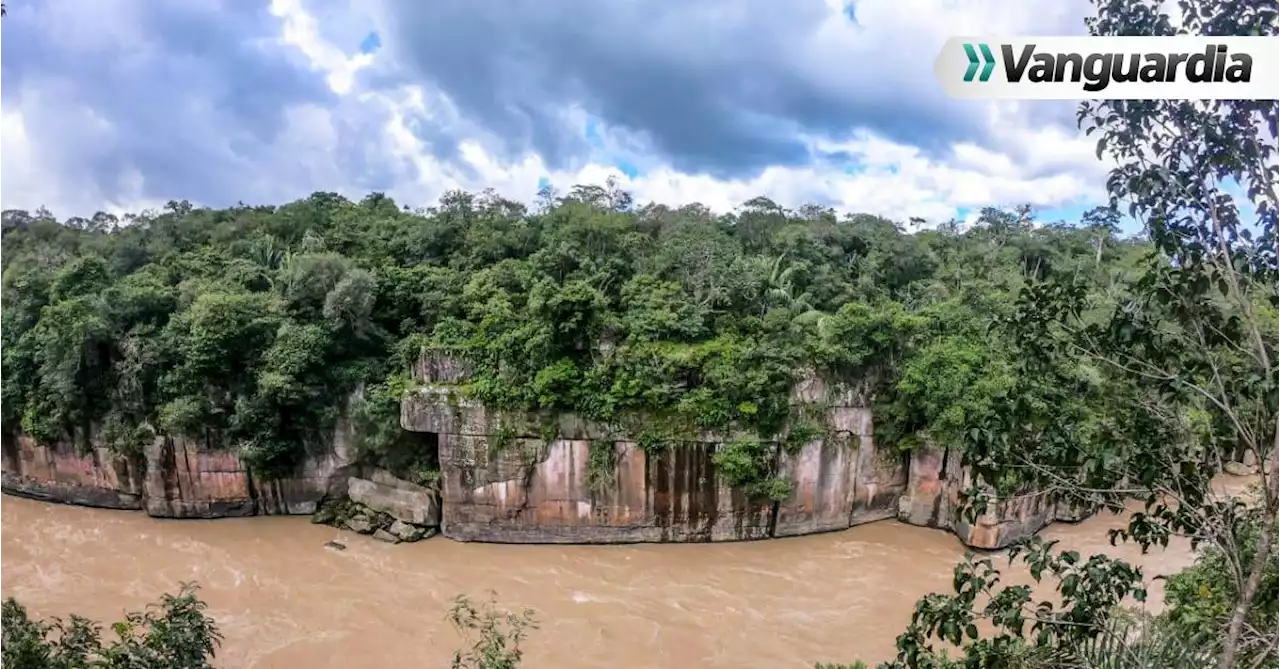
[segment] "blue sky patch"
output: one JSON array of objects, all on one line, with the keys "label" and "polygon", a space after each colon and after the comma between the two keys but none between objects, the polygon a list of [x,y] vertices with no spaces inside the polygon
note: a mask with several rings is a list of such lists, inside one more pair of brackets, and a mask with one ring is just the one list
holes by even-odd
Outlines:
[{"label": "blue sky patch", "polygon": [[603,139],[598,130],[598,125],[595,118],[588,118],[585,124],[584,133],[585,139],[592,148],[601,148],[603,145]]},{"label": "blue sky patch", "polygon": [[377,51],[381,48],[382,44],[379,34],[375,31],[370,31],[361,42],[359,46],[360,52],[364,54],[371,54]]},{"label": "blue sky patch", "polygon": [[621,159],[616,161],[616,167],[627,176],[633,179],[639,177],[639,171],[631,162]]},{"label": "blue sky patch", "polygon": [[855,25],[859,25],[856,13],[856,0],[845,0],[843,7],[843,14],[849,21]]},{"label": "blue sky patch", "polygon": [[1085,211],[1093,207],[1079,206],[1065,206],[1060,207],[1045,209],[1036,212],[1036,220],[1041,224],[1050,224],[1060,222],[1065,222],[1073,224],[1079,222]]}]

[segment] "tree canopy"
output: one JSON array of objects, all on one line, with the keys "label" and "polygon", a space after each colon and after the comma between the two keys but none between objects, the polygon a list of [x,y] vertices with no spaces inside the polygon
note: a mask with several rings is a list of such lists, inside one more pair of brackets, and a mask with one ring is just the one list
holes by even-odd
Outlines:
[{"label": "tree canopy", "polygon": [[207,605],[196,596],[197,588],[194,584],[182,584],[177,595],[163,594],[160,601],[139,612],[132,612],[110,626],[116,638],[108,644],[103,644],[101,624],[74,614],[65,621],[61,619],[32,620],[23,606],[11,597],[1,605],[3,637],[0,641],[0,653],[4,666],[31,669],[210,669],[217,650],[222,644],[222,636],[214,619],[206,613]]},{"label": "tree canopy", "polygon": [[172,201],[162,211],[57,220],[49,211],[4,211],[3,424],[45,441],[99,438],[118,453],[135,453],[157,433],[195,435],[211,446],[233,448],[261,475],[284,475],[325,439],[354,389],[365,389],[353,410],[364,455],[409,468],[417,458],[399,438],[397,401],[408,386],[408,364],[427,346],[466,359],[472,376],[459,390],[493,406],[569,411],[614,424],[644,414],[642,442],[659,448],[675,444],[698,428],[748,435],[720,457],[727,472],[738,462],[739,483],[779,495],[755,454],[788,425],[803,433],[788,397],[794,381],[813,371],[863,388],[878,404],[885,438],[906,448],[925,439],[961,449],[967,442],[1030,435],[1021,424],[1062,425],[1062,411],[1083,418],[1109,408],[1073,392],[1100,381],[1103,370],[1082,362],[1049,379],[1026,367],[1015,340],[991,328],[1012,312],[1020,289],[1058,275],[1083,281],[1099,310],[1121,298],[1152,247],[1144,240],[1117,237],[1114,212],[1102,209],[1074,222],[1037,222],[1029,207],[984,210],[972,227],[952,222],[912,232],[885,218],[808,206],[791,211],[761,196],[728,213],[715,213],[702,206],[637,205],[612,183],[544,194],[534,209],[487,192],[448,192],[435,207],[412,211],[375,192],[357,203],[328,192],[283,205],[207,209]]},{"label": "tree canopy", "polygon": [[[1085,101],[1078,110],[1080,124],[1114,165],[1107,183],[1112,205],[1143,221],[1153,252],[1122,300],[1099,305],[1094,284],[1060,274],[1024,286],[1005,328],[1024,364],[1042,369],[1041,380],[1059,389],[1082,360],[1099,371],[1105,382],[1077,387],[1060,398],[1066,403],[1081,395],[1104,398],[1120,410],[1098,413],[1089,399],[1065,431],[1044,430],[1034,439],[973,441],[966,456],[975,473],[1053,492],[1090,508],[1120,510],[1133,498],[1143,505],[1110,539],[1136,541],[1145,551],[1181,536],[1203,552],[1196,566],[1169,580],[1169,609],[1163,618],[1134,625],[1120,619],[1125,601],[1145,601],[1147,583],[1140,569],[1103,555],[1085,557],[1039,541],[1017,548],[1036,579],[1054,582],[1058,601],[1035,602],[1026,586],[1004,586],[991,559],[971,559],[956,568],[953,594],[932,594],[920,600],[907,631],[899,637],[895,667],[1119,666],[1258,667],[1276,664],[1275,596],[1278,489],[1277,278],[1277,213],[1280,209],[1276,101],[1230,100]],[[1096,12],[1087,22],[1091,35],[1276,36],[1277,14],[1275,4],[1256,0],[1208,0],[1171,6],[1158,0],[1095,0]],[[1219,493],[1212,480],[1226,461],[1236,461],[1260,484],[1244,499]],[[961,650],[952,659],[933,640]],[[993,633],[979,631],[979,621],[990,623]]]}]

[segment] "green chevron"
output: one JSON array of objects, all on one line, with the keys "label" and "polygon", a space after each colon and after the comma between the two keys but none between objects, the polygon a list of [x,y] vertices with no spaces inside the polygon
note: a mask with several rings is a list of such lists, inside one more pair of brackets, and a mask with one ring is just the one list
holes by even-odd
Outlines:
[{"label": "green chevron", "polygon": [[979,47],[986,63],[979,77],[979,82],[987,82],[996,65],[996,60],[993,55],[987,44],[980,42]]},{"label": "green chevron", "polygon": [[[963,47],[969,62],[963,81],[968,82],[973,81],[975,76],[978,72],[979,65],[982,64],[982,70],[978,77],[978,81],[983,82],[988,81],[996,65],[996,60],[988,45],[980,42],[976,51],[972,44],[964,43]],[[981,51],[981,60],[977,51]]]},{"label": "green chevron", "polygon": [[979,59],[972,45],[964,42],[963,48],[969,60],[969,64],[963,79],[966,82],[971,82],[978,69],[979,63]]}]

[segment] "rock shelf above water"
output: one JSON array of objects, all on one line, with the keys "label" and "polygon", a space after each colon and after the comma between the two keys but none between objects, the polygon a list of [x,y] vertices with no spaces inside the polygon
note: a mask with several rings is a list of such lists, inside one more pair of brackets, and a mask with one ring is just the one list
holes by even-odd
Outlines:
[{"label": "rock shelf above water", "polygon": [[[448,384],[429,383],[402,403],[402,428],[438,435],[442,480],[443,535],[457,540],[520,543],[588,543],[736,541],[801,535],[841,529],[895,517],[911,524],[953,530],[969,547],[999,549],[1063,517],[1042,495],[1031,494],[1002,503],[971,524],[954,511],[966,473],[957,456],[944,471],[944,449],[930,449],[914,456],[875,443],[870,408],[861,405],[858,391],[832,390],[821,379],[811,379],[795,389],[795,400],[819,407],[826,428],[819,437],[790,452],[779,445],[774,450],[776,472],[791,484],[791,494],[782,501],[751,499],[726,484],[716,472],[712,454],[732,436],[703,433],[697,440],[647,453],[630,434],[571,415],[495,411],[458,396]],[[603,486],[591,484],[590,453],[603,442],[612,450],[613,469]],[[497,438],[510,442],[495,449]],[[549,426],[555,438],[544,438]]]}]

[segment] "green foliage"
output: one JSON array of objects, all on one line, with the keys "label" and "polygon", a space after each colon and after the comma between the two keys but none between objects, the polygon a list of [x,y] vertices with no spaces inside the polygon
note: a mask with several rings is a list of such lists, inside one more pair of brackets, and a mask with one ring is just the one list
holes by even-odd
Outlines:
[{"label": "green foliage", "polygon": [[[1000,576],[990,564],[968,563],[958,568],[954,595],[929,595],[919,602],[894,666],[926,667],[1049,666],[1260,666],[1275,662],[1275,569],[1277,513],[1277,338],[1277,192],[1277,101],[1089,101],[1079,107],[1080,123],[1116,165],[1107,181],[1112,205],[1085,216],[1096,266],[1117,250],[1107,237],[1122,205],[1145,224],[1152,252],[1137,256],[1100,285],[1098,275],[1061,272],[1044,248],[1027,247],[1022,257],[1031,277],[1013,303],[990,311],[985,346],[980,331],[962,329],[932,353],[906,362],[890,407],[919,436],[961,441],[971,472],[987,482],[1003,481],[1005,490],[1035,487],[1085,507],[1121,511],[1134,496],[1144,504],[1110,539],[1135,541],[1145,550],[1182,535],[1207,551],[1197,566],[1171,579],[1168,615],[1142,628],[1117,623],[1112,614],[1122,595],[1142,593],[1140,574],[1124,563],[1097,556],[1084,564],[1072,552],[1052,556],[1041,546],[1031,570],[1038,581],[1044,568],[1057,579],[1061,602],[1030,606],[1029,591],[994,587]],[[1086,22],[1093,35],[1277,35],[1275,5],[1257,0],[1209,0],[1172,6],[1155,0],[1095,0],[1096,14]],[[1220,497],[1211,480],[1227,461],[1239,463],[1244,453],[1263,484],[1248,503]],[[1016,238],[1021,222],[994,215],[987,229],[994,241]],[[931,637],[960,648],[962,659],[952,660],[930,645]],[[1242,186],[1253,206],[1252,216],[1231,194]],[[969,626],[980,617],[996,626],[991,635]],[[952,389],[964,384],[977,389],[972,398],[958,398]]]},{"label": "green foliage", "polygon": [[[105,213],[84,224],[13,211],[4,213],[3,424],[46,442],[73,439],[85,446],[93,434],[118,452],[136,455],[151,435],[185,434],[213,447],[232,448],[260,475],[284,475],[330,436],[344,410],[356,425],[354,439],[363,459],[404,472],[432,470],[427,447],[399,430],[397,402],[409,388],[408,370],[423,347],[465,360],[471,375],[451,391],[501,409],[573,412],[636,436],[649,454],[701,439],[703,434],[744,435],[794,451],[830,427],[790,400],[795,383],[815,372],[833,386],[892,407],[887,444],[971,436],[957,425],[982,419],[984,436],[1007,426],[987,417],[1033,384],[1018,368],[1019,354],[1003,334],[988,334],[990,322],[1009,311],[1020,286],[1061,271],[1084,276],[1099,293],[1146,247],[1102,228],[1032,227],[1029,211],[988,210],[978,226],[961,232],[954,224],[910,235],[890,221],[867,215],[838,216],[818,206],[789,211],[763,197],[718,216],[701,207],[636,206],[614,185],[580,187],[534,211],[491,194],[447,193],[434,208],[410,213],[379,193],[356,203],[326,192],[286,205],[208,210],[176,202],[161,212],[130,215],[118,226]],[[723,458],[741,486],[778,498],[783,492],[764,456],[740,458],[740,448],[726,444]],[[1055,408],[1068,405],[1045,400],[1041,423],[1063,424]],[[517,435],[498,432],[492,446],[502,451]],[[951,365],[944,376],[929,378],[934,363]]]},{"label": "green foliage", "polygon": [[739,488],[750,496],[779,501],[785,500],[791,493],[791,482],[776,475],[777,455],[776,444],[752,438],[739,438],[720,445],[713,454],[712,460],[718,474],[731,486]]},{"label": "green foliage", "polygon": [[509,425],[500,425],[489,435],[488,444],[491,453],[496,454],[504,452],[515,444],[517,436],[515,429]]},{"label": "green foliage", "polygon": [[[1231,529],[1223,538],[1230,542],[1223,546],[1210,546],[1198,556],[1195,564],[1168,578],[1165,588],[1166,609],[1162,616],[1173,633],[1182,638],[1193,640],[1217,652],[1239,598],[1238,576],[1242,565],[1250,565],[1257,554],[1264,520],[1257,510],[1239,509],[1244,512],[1235,517]],[[1252,600],[1248,605],[1245,623],[1247,633],[1239,653],[1240,661],[1246,666],[1270,666],[1277,663],[1277,649],[1272,635],[1277,628],[1278,593],[1280,586],[1276,559],[1266,560],[1263,573]]]},{"label": "green foliage", "polygon": [[438,436],[405,431],[400,427],[401,400],[414,386],[407,373],[394,373],[379,382],[369,384],[352,396],[348,409],[352,427],[351,437],[357,458],[362,461],[376,463],[401,477],[421,485],[435,486],[439,479]]},{"label": "green foliage", "polygon": [[[991,559],[970,555],[954,569],[953,594],[931,593],[918,601],[908,629],[897,638],[897,659],[881,666],[885,669],[979,669],[1008,666],[1038,666],[1029,660],[1090,643],[1107,629],[1115,610],[1127,598],[1145,602],[1146,590],[1141,570],[1099,554],[1084,559],[1073,550],[1055,554],[1054,543],[1036,538],[1009,551],[1009,564],[1020,559],[1038,584],[1047,578],[1055,585],[1056,600],[1034,601],[1031,586],[1003,584],[1000,572]],[[960,659],[947,657],[947,646],[961,650]],[[989,625],[994,631],[980,635],[978,623]],[[933,638],[945,645],[941,649],[933,643]]]},{"label": "green foliage", "polygon": [[1080,642],[1061,646],[1052,650],[1031,653],[1031,658],[1038,661],[1031,666],[1073,669],[1201,669],[1212,662],[1212,653],[1197,638],[1181,636],[1177,630],[1159,620],[1143,614],[1129,615],[1117,612],[1099,633]]},{"label": "green foliage", "polygon": [[467,648],[455,652],[450,666],[454,669],[516,669],[524,657],[520,645],[526,638],[529,630],[537,629],[538,625],[533,611],[527,608],[517,613],[498,610],[495,593],[490,592],[490,599],[479,608],[465,595],[457,596],[447,617],[449,621],[468,644]]},{"label": "green foliage", "polygon": [[589,454],[587,466],[588,486],[593,493],[600,494],[606,491],[616,482],[617,452],[615,443],[610,440],[591,440],[589,448]]},{"label": "green foliage", "polygon": [[74,614],[65,622],[57,618],[46,621],[32,620],[24,607],[12,598],[5,600],[0,610],[3,637],[0,647],[3,666],[27,669],[208,669],[223,639],[215,623],[205,612],[207,606],[197,598],[195,585],[183,584],[177,595],[166,594],[143,612],[128,613],[124,620],[110,625],[116,638],[109,643],[103,644],[100,625]]}]

